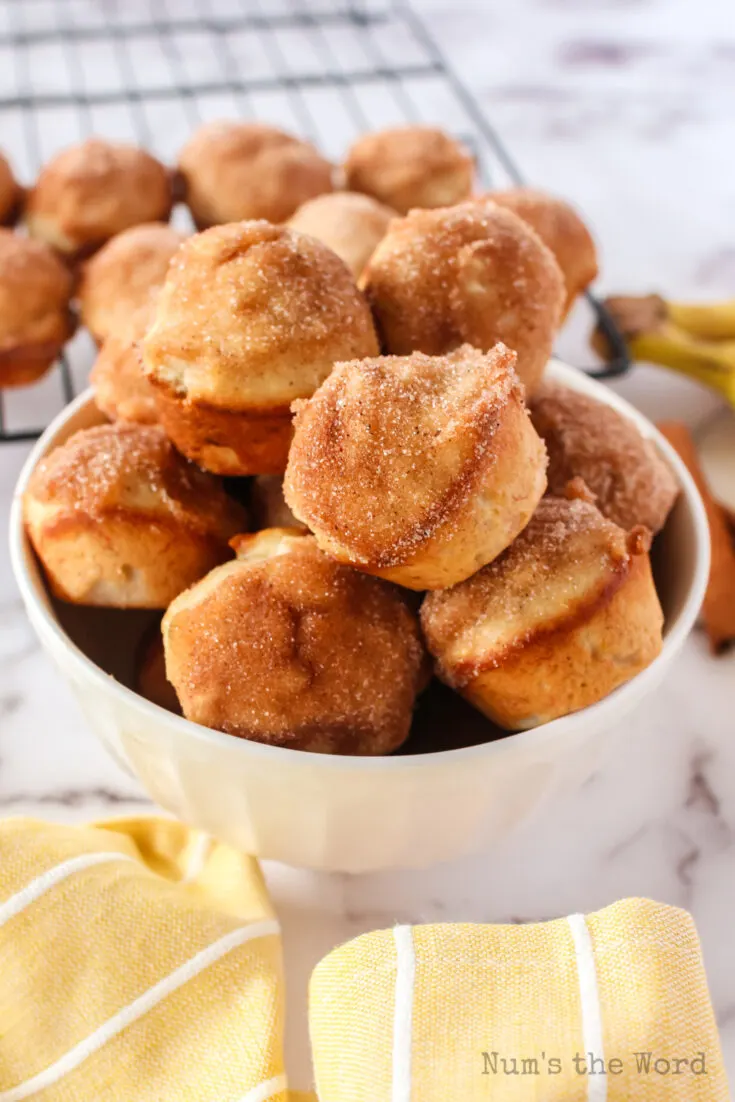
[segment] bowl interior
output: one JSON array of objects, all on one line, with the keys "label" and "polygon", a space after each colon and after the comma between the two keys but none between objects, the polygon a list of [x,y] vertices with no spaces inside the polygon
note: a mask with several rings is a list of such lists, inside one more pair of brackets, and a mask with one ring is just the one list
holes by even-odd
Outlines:
[{"label": "bowl interior", "polygon": [[[135,692],[136,662],[143,640],[153,629],[161,614],[142,611],[89,608],[65,604],[50,597],[39,565],[22,530],[19,500],[31,471],[41,456],[79,430],[104,421],[88,392],[80,396],[54,423],[36,446],[19,480],[11,525],[15,567],[26,599],[30,599],[58,624],[84,658],[128,688]],[[665,616],[664,651],[677,645],[692,625],[701,598],[708,571],[708,531],[698,494],[677,456],[651,424],[611,391],[569,367],[552,362],[548,373],[559,381],[591,394],[634,420],[673,468],[683,490],[663,529],[654,542],[652,561],[657,588]],[[521,736],[503,731],[479,714],[461,698],[435,681],[419,700],[410,737],[399,752],[403,756],[452,750]],[[625,692],[625,685],[613,695]],[[604,707],[604,701],[593,707]]]}]

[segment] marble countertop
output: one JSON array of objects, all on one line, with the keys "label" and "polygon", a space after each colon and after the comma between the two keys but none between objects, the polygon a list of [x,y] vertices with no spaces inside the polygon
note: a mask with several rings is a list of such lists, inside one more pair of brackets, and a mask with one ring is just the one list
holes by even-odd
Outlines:
[{"label": "marble countertop", "polygon": [[[735,34],[728,0],[599,0],[517,0],[513,5],[492,0],[423,0],[419,9],[487,110],[530,180],[575,199],[594,227],[603,255],[603,290],[667,290],[679,297],[732,294],[735,284],[735,194],[732,187],[732,105],[735,88]],[[713,660],[700,634],[693,635],[664,684],[611,738],[607,762],[574,798],[545,809],[542,817],[496,850],[480,858],[423,872],[358,877],[306,873],[273,866],[267,871],[284,924],[291,999],[290,1051],[297,1078],[307,1076],[302,998],[310,968],[332,945],[364,930],[402,921],[471,920],[501,922],[537,919],[597,908],[625,895],[642,894],[689,908],[698,924],[730,1074],[735,1080],[735,956],[731,943],[735,908],[735,655]],[[24,614],[10,571],[4,533],[0,547],[0,813],[41,815],[69,821],[136,813],[149,807],[137,784],[109,759],[86,725],[68,689],[41,650]],[[711,395],[656,368],[640,367],[617,388],[652,417],[680,416],[699,427],[719,406]],[[0,523],[5,530],[12,488],[28,448],[4,445],[0,470]],[[563,338],[559,350],[577,363],[585,356],[582,318]]]}]

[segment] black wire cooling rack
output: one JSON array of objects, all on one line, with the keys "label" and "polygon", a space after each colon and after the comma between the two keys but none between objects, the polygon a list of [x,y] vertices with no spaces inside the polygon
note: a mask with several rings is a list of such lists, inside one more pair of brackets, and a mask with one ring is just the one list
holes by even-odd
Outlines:
[{"label": "black wire cooling rack", "polygon": [[[95,132],[111,139],[136,141],[170,164],[195,125],[217,117],[254,117],[303,134],[337,161],[358,133],[403,122],[434,123],[450,129],[473,149],[484,184],[522,183],[521,174],[478,103],[456,75],[416,12],[405,3],[373,0],[0,0],[0,143],[21,179],[32,181],[43,162],[61,148]],[[86,332],[79,332],[48,376],[34,387],[0,393],[0,442],[33,440],[61,407],[85,386],[95,351]],[[588,296],[617,354],[615,363],[595,374],[618,374],[627,367],[624,344],[596,298]],[[189,215],[180,207],[173,219],[186,228]]]}]

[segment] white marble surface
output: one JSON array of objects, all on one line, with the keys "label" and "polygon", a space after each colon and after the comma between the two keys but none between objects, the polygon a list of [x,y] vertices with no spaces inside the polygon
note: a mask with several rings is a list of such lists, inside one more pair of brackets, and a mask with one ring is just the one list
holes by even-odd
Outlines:
[{"label": "white marble surface", "polygon": [[[735,200],[732,185],[732,106],[735,87],[735,27],[729,0],[514,0],[513,5],[494,0],[424,0],[420,10],[479,97],[530,179],[576,199],[594,226],[604,256],[602,289],[666,289],[678,296],[732,294],[735,284]],[[627,894],[642,894],[688,907],[698,923],[731,1077],[735,1076],[735,756],[735,656],[714,660],[698,634],[690,640],[663,688],[613,736],[606,766],[568,803],[547,808],[542,819],[484,858],[426,872],[362,877],[325,876],[271,867],[269,877],[285,924],[291,998],[290,1051],[300,1077],[306,1076],[302,998],[309,968],[331,945],[363,930],[401,921],[472,919],[484,921],[528,920],[597,908]],[[110,761],[85,725],[69,692],[36,644],[12,581],[4,537],[0,549],[0,814],[40,814],[69,821],[141,811],[147,804],[137,785]],[[640,367],[619,389],[653,416],[681,415],[697,426],[718,406],[712,396],[657,369]],[[12,487],[26,448],[4,446],[0,466],[0,516],[5,527]],[[562,341],[562,350],[579,360],[584,319]],[[25,413],[44,415],[41,390],[23,398]]]}]

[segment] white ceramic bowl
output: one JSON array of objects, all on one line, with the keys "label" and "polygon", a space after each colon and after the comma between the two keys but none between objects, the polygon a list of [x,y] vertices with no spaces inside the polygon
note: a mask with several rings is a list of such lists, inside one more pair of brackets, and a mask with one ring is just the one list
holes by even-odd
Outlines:
[{"label": "white ceramic bowl", "polygon": [[[11,551],[14,571],[30,620],[48,652],[71,684],[93,729],[120,763],[138,777],[150,797],[180,819],[253,854],[299,866],[351,872],[426,865],[478,851],[507,834],[555,793],[573,790],[593,772],[601,752],[621,728],[623,717],[657,686],[694,623],[703,595],[709,570],[709,538],[705,514],[695,486],[676,454],[648,421],[608,389],[567,366],[552,361],[548,375],[611,406],[635,422],[674,469],[683,491],[657,544],[656,577],[666,616],[663,652],[650,667],[595,706],[532,730],[476,745],[430,753],[380,758],[323,756],[254,743],[201,727],[147,702],[92,661],[82,647],[110,670],[101,640],[115,639],[119,650],[133,652],[125,634],[140,635],[140,614],[77,609],[52,602],[22,526],[21,496],[39,458],[74,432],[102,420],[87,391],[55,420],[33,450],[20,476],[11,516]],[[99,617],[116,617],[114,625],[100,628]]]}]

